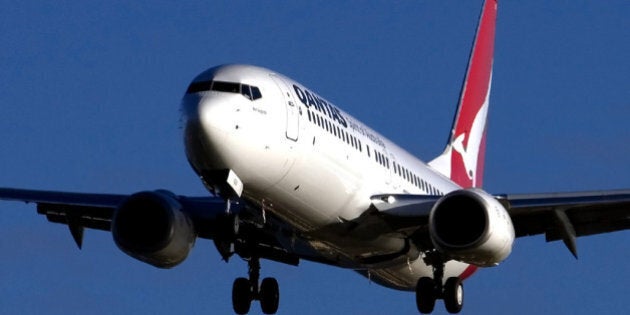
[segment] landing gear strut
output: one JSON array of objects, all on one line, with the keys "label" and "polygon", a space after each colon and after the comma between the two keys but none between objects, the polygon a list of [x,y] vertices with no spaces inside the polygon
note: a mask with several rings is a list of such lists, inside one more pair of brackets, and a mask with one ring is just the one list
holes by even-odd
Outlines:
[{"label": "landing gear strut", "polygon": [[437,299],[443,299],[446,308],[449,313],[455,314],[460,312],[463,306],[463,289],[462,280],[457,277],[450,277],[443,283],[445,260],[436,253],[430,253],[424,260],[433,267],[433,278],[427,277],[423,277],[418,280],[416,288],[416,300],[418,311],[424,314],[432,313]]},{"label": "landing gear strut", "polygon": [[260,270],[260,262],[259,258],[253,257],[248,260],[249,273],[249,279],[245,278],[238,278],[234,281],[232,295],[233,308],[236,314],[246,314],[249,312],[252,300],[256,300],[260,301],[261,308],[264,314],[274,314],[277,312],[279,303],[279,287],[276,278],[264,278],[259,286]]}]

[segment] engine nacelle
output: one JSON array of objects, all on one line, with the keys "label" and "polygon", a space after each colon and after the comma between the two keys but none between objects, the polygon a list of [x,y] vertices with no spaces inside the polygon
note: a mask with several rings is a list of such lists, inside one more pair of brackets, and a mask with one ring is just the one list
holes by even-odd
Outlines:
[{"label": "engine nacelle", "polygon": [[112,221],[112,232],[115,243],[124,252],[134,258],[160,268],[171,268],[182,262],[188,255],[193,246],[196,239],[196,234],[193,223],[187,214],[182,211],[182,207],[174,195],[165,191],[154,191],[149,192],[142,192],[131,195],[127,200],[123,202],[115,212]]},{"label": "engine nacelle", "polygon": [[511,252],[515,236],[514,228],[510,217],[505,208],[493,197],[481,189],[472,188],[454,191],[446,195],[436,202],[431,212],[429,220],[429,228],[431,239],[436,249],[453,259],[475,265],[487,267],[497,265],[508,257]]}]

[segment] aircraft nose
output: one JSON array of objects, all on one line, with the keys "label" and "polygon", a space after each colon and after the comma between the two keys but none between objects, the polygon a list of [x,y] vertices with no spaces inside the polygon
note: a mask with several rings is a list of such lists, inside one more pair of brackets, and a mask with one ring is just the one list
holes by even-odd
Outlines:
[{"label": "aircraft nose", "polygon": [[229,135],[234,132],[235,124],[235,112],[229,98],[223,98],[219,96],[207,97],[193,95],[184,97],[182,106],[183,110],[184,128],[184,138],[187,156],[191,164],[198,170],[205,170],[226,168],[226,157],[221,156],[227,151]]}]

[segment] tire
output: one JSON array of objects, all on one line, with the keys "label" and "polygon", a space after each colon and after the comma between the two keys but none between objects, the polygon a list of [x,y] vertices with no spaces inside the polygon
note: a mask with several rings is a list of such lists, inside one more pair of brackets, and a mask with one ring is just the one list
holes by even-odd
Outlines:
[{"label": "tire", "polygon": [[260,289],[260,303],[263,314],[274,314],[277,312],[279,305],[279,286],[277,280],[274,278],[264,278],[261,284]]},{"label": "tire", "polygon": [[462,310],[463,306],[464,294],[462,280],[457,277],[449,277],[444,286],[444,301],[445,307],[449,313],[453,314],[457,314]]},{"label": "tire", "polygon": [[234,281],[232,293],[232,298],[233,308],[235,313],[240,315],[248,313],[250,309],[252,298],[251,287],[248,279],[244,278],[238,278]]},{"label": "tire", "polygon": [[416,288],[416,302],[419,313],[427,314],[432,312],[434,308],[436,300],[435,284],[434,280],[428,277],[423,277],[418,280]]}]

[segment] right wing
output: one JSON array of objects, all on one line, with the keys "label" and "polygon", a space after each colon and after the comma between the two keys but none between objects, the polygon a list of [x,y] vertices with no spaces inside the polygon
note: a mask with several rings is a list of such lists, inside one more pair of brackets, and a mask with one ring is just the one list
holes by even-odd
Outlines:
[{"label": "right wing", "polygon": [[[260,209],[244,202],[232,204],[230,213],[226,212],[226,203],[223,199],[214,197],[195,197],[179,196],[162,190],[147,192],[171,198],[181,205],[181,210],[193,221],[198,237],[213,240],[221,256],[226,260],[235,253],[245,257],[252,255],[296,266],[300,258],[330,264],[335,264],[320,255],[291,227],[274,218],[271,214],[262,215]],[[36,204],[38,213],[46,216],[49,221],[67,225],[77,246],[81,248],[85,228],[107,231],[112,231],[112,220],[117,209],[133,195],[82,193],[31,190],[8,188],[0,188],[0,200],[17,201]]]},{"label": "right wing", "polygon": [[83,227],[107,231],[111,230],[111,220],[115,208],[125,200],[128,196],[124,195],[106,194],[71,193],[65,192],[43,191],[6,188],[0,188],[0,199],[12,201],[21,201],[27,203],[35,203],[39,214],[45,215],[49,221],[57,223],[64,223],[70,225],[71,221]]}]

